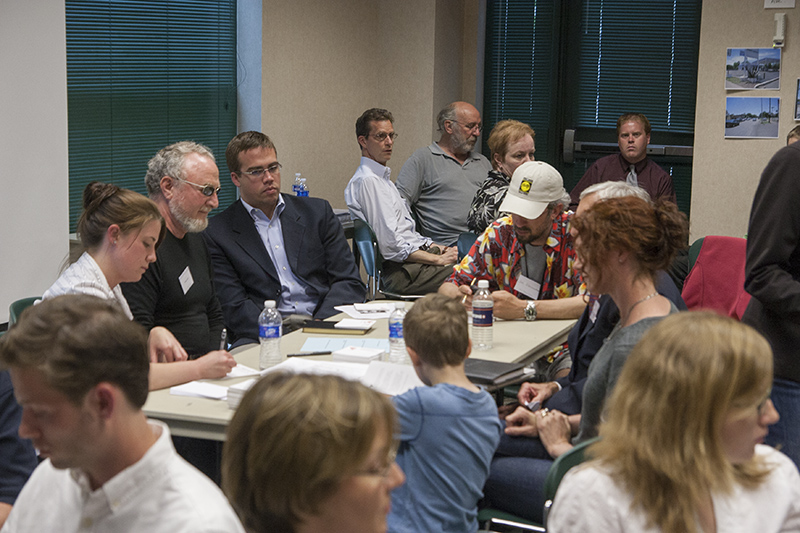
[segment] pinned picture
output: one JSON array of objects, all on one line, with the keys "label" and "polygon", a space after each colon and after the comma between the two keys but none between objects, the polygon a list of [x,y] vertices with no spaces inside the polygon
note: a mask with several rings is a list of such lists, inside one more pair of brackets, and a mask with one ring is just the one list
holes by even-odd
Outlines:
[{"label": "pinned picture", "polygon": [[796,99],[795,104],[795,109],[794,118],[796,121],[800,121],[800,78],[798,78],[797,83]]},{"label": "pinned picture", "polygon": [[725,138],[777,138],[779,130],[779,112],[780,98],[740,97],[726,97]]},{"label": "pinned picture", "polygon": [[727,53],[725,87],[728,91],[734,89],[741,90],[776,90],[780,88],[781,48],[728,48]]}]

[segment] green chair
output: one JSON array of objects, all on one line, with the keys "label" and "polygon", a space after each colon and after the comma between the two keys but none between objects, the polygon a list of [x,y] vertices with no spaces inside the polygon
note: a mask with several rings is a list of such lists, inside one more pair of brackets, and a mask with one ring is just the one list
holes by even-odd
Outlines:
[{"label": "green chair", "polygon": [[517,531],[546,532],[547,518],[560,482],[569,469],[580,464],[586,460],[586,449],[600,438],[596,437],[575,446],[570,450],[558,457],[550,468],[546,477],[544,487],[545,502],[544,507],[544,526],[505,512],[490,508],[484,508],[478,512],[478,521],[485,524],[484,531],[495,531],[494,527],[499,527],[504,531]]},{"label": "green chair", "polygon": [[35,301],[40,299],[42,297],[27,297],[15,301],[10,305],[9,310],[9,328],[18,321],[19,317],[23,310],[32,305]]},{"label": "green chair", "polygon": [[469,251],[479,236],[480,235],[470,232],[464,232],[459,235],[457,242],[458,258],[459,262]]},{"label": "green chair", "polygon": [[379,292],[389,299],[400,300],[414,300],[422,297],[422,295],[403,295],[386,291],[381,288],[381,276],[383,259],[378,248],[377,240],[373,230],[368,223],[358,218],[353,218],[354,232],[354,236],[353,240],[354,250],[357,249],[361,260],[368,277],[367,286],[367,301],[374,300]]}]

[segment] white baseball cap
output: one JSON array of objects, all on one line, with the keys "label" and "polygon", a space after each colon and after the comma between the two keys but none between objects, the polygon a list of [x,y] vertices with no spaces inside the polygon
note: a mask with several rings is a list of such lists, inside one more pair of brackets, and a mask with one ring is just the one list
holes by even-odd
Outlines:
[{"label": "white baseball cap", "polygon": [[564,199],[567,194],[563,186],[563,179],[559,172],[549,164],[539,161],[530,161],[519,166],[514,173],[505,198],[500,207],[499,211],[518,215],[527,219],[535,219],[539,217],[550,203],[559,200]]}]

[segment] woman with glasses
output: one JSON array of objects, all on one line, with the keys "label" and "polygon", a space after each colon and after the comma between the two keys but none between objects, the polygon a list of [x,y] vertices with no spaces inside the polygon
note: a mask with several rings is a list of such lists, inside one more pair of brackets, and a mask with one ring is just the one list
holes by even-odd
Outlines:
[{"label": "woman with glasses", "polygon": [[707,312],[691,312],[670,316],[649,330],[628,358],[607,407],[605,420],[600,427],[600,441],[588,449],[593,461],[568,473],[558,490],[547,528],[554,533],[591,531],[722,533],[732,531],[785,532],[800,531],[800,476],[795,466],[784,454],[762,444],[768,427],[780,418],[769,397],[772,380],[772,355],[768,342],[753,329],[734,320]]},{"label": "woman with glasses", "polygon": [[[69,266],[44,294],[43,300],[64,294],[87,294],[116,301],[129,318],[134,318],[119,285],[123,282],[134,282],[139,280],[152,262],[156,261],[156,249],[164,237],[165,229],[164,220],[155,203],[136,192],[109,184],[91,182],[85,189],[83,195],[84,210],[78,222],[77,231],[85,251],[76,262]],[[151,362],[150,389],[154,390],[198,379],[224,377],[236,363],[226,351],[214,351],[200,358],[188,361],[186,352],[170,331],[162,327],[155,327],[150,330],[148,342]]]},{"label": "woman with glasses", "polygon": [[515,120],[502,120],[495,125],[490,134],[486,144],[490,147],[492,168],[489,172],[487,178],[478,190],[472,202],[468,217],[468,225],[469,231],[480,234],[499,217],[499,207],[505,197],[512,176],[517,167],[526,162],[534,160],[535,146],[534,142],[535,134],[534,130],[528,125]]},{"label": "woman with glasses", "polygon": [[374,533],[386,531],[386,517],[390,509],[390,492],[404,482],[404,475],[394,460],[396,448],[393,438],[396,422],[394,408],[387,398],[361,384],[335,376],[311,375],[276,372],[266,375],[245,394],[229,426],[222,459],[222,487],[245,527],[251,533],[285,532],[294,533]]}]

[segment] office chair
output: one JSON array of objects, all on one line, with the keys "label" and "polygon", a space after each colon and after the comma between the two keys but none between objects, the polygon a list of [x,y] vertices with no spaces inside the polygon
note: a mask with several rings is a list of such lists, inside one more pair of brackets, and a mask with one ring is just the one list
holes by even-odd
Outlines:
[{"label": "office chair", "polygon": [[460,261],[467,255],[472,246],[480,235],[470,232],[464,232],[459,235],[459,237],[457,241],[458,259]]},{"label": "office chair", "polygon": [[365,270],[368,276],[367,287],[367,301],[374,300],[379,293],[390,299],[401,300],[414,300],[422,297],[424,295],[403,295],[383,290],[381,287],[381,276],[383,260],[379,250],[376,237],[370,225],[366,222],[357,218],[353,218],[354,230],[354,249],[357,249]]},{"label": "office chair", "polygon": [[28,307],[32,305],[35,301],[40,299],[42,297],[28,297],[13,301],[9,307],[9,328],[18,321],[20,314]]}]

